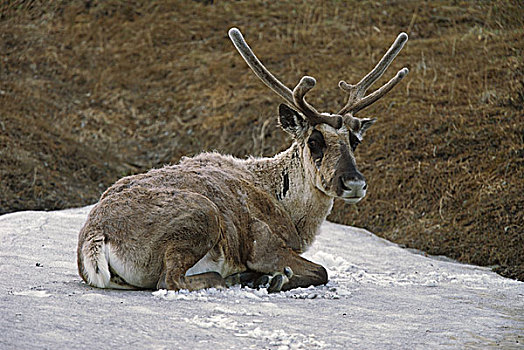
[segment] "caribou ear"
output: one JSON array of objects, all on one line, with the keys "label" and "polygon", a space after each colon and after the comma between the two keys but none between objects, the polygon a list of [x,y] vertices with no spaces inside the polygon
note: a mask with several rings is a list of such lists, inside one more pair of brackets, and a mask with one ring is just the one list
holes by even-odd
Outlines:
[{"label": "caribou ear", "polygon": [[358,132],[362,138],[363,137],[365,133],[377,120],[376,118],[360,118],[360,128],[358,131]]},{"label": "caribou ear", "polygon": [[357,118],[347,114],[346,119],[346,124],[357,137],[358,137],[361,141],[366,131],[378,120],[375,118]]},{"label": "caribou ear", "polygon": [[285,104],[280,104],[279,109],[279,119],[280,125],[282,129],[296,138],[303,134],[307,128],[308,125],[306,120],[296,111]]}]

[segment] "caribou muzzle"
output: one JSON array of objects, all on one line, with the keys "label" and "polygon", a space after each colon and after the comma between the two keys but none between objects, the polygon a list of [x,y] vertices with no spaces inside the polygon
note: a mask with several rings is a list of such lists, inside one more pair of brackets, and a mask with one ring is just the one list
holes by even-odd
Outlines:
[{"label": "caribou muzzle", "polygon": [[338,183],[337,194],[340,198],[349,203],[357,203],[366,195],[367,185],[366,181],[363,175],[358,171],[354,171],[340,175],[338,179]]},{"label": "caribou muzzle", "polygon": [[349,203],[357,203],[365,196],[367,188],[366,180],[363,174],[358,171],[354,158],[351,154],[347,145],[340,143],[340,157],[338,161],[337,168],[333,179],[335,187],[334,189],[338,197]]}]

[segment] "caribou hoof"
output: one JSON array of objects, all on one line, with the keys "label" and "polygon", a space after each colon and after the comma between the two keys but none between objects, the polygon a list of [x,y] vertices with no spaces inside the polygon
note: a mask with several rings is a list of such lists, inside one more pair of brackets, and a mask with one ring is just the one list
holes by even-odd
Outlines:
[{"label": "caribou hoof", "polygon": [[289,280],[293,275],[293,270],[289,267],[285,267],[283,271],[283,273],[278,273],[274,275],[270,282],[268,289],[268,293],[274,293],[279,292],[283,289],[282,288]]},{"label": "caribou hoof", "polygon": [[254,286],[258,289],[263,288],[267,288],[271,285],[270,284],[272,277],[271,275],[262,275],[255,281]]}]

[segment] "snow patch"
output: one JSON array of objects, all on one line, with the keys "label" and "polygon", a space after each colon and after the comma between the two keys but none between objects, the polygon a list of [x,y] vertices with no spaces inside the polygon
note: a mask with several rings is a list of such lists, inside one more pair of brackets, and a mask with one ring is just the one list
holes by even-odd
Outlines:
[{"label": "snow patch", "polygon": [[49,263],[48,266],[54,268],[62,268],[70,270],[73,269],[73,271],[76,267],[76,265],[74,261],[53,261]]},{"label": "snow patch", "polygon": [[315,339],[315,336],[296,333],[289,333],[281,329],[274,329],[268,330],[261,327],[262,320],[251,319],[247,322],[239,322],[227,316],[219,314],[205,317],[195,316],[191,318],[185,318],[185,321],[198,327],[205,329],[217,328],[235,332],[232,334],[237,337],[252,338],[264,341],[270,346],[281,350],[294,349],[320,349],[328,346],[325,342]]},{"label": "snow patch", "polygon": [[25,290],[27,291],[13,292],[13,295],[22,296],[29,296],[31,297],[44,298],[52,296],[49,294],[46,293],[48,292],[41,290]]},{"label": "snow patch", "polygon": [[[0,324],[2,349],[100,347],[118,348],[131,344],[133,348],[189,348],[194,350],[225,349],[371,349],[394,348],[418,349],[463,348],[521,348],[523,343],[524,305],[524,283],[500,277],[486,268],[462,264],[413,253],[381,239],[364,230],[342,226],[327,222],[322,225],[321,233],[304,257],[326,266],[330,280],[326,286],[304,288],[276,294],[267,294],[267,289],[254,290],[237,286],[227,290],[189,291],[131,291],[98,290],[86,286],[77,274],[75,263],[78,233],[85,221],[91,206],[79,209],[54,212],[24,212],[0,216],[0,292],[2,298]],[[43,262],[44,268],[36,267],[35,262]],[[91,332],[84,332],[87,324]]]},{"label": "snow patch", "polygon": [[348,291],[340,290],[331,282],[324,286],[302,288],[298,288],[288,291],[269,294],[265,288],[259,289],[254,289],[237,285],[226,289],[218,289],[212,288],[190,292],[189,290],[169,291],[163,289],[153,292],[153,296],[167,300],[204,301],[229,301],[233,300],[238,303],[243,299],[247,299],[259,301],[268,301],[278,299],[290,298],[295,299],[339,299],[343,297],[348,297],[351,293]]},{"label": "snow patch", "polygon": [[285,331],[278,329],[269,331],[257,327],[253,329],[243,332],[235,333],[234,336],[239,337],[246,337],[260,339],[266,342],[271,346],[277,346],[277,349],[281,350],[294,349],[316,349],[329,348],[328,344],[322,341],[315,339],[314,335],[306,335],[295,333],[286,333]]}]

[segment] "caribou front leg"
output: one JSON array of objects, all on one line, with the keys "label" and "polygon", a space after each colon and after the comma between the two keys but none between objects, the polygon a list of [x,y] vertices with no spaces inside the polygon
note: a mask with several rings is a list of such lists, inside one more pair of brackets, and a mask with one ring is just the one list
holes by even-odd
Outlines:
[{"label": "caribou front leg", "polygon": [[267,275],[263,273],[250,270],[245,271],[233,274],[225,278],[225,282],[228,288],[235,285],[240,285],[243,287],[258,288],[264,284],[262,281]]},{"label": "caribou front leg", "polygon": [[285,291],[296,288],[322,285],[328,283],[328,275],[325,268],[302,257],[292,250],[288,248],[284,248],[274,252],[271,256],[264,257],[254,262],[248,262],[249,268],[264,274],[267,279],[259,278],[257,283],[264,284],[269,283],[268,292],[274,292]]},{"label": "caribou front leg", "polygon": [[302,257],[290,248],[287,247],[285,243],[279,236],[272,233],[267,224],[259,220],[254,220],[252,228],[255,239],[251,251],[250,257],[246,265],[251,270],[268,276],[269,282],[268,292],[286,291],[294,288],[314,286],[326,284],[328,280],[328,275],[325,268]]},{"label": "caribou front leg", "polygon": [[281,290],[284,284],[288,282],[293,275],[291,268],[287,267],[281,272],[276,272],[272,274],[248,270],[243,272],[236,273],[225,278],[225,282],[228,287],[239,284],[243,287],[255,288],[257,289],[267,287],[269,292],[277,292]]}]

